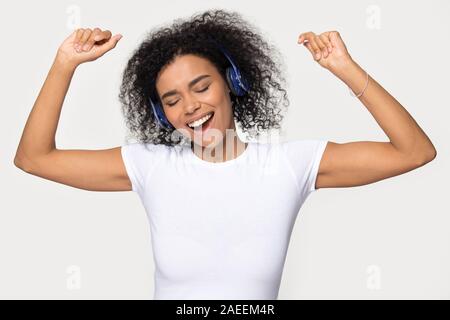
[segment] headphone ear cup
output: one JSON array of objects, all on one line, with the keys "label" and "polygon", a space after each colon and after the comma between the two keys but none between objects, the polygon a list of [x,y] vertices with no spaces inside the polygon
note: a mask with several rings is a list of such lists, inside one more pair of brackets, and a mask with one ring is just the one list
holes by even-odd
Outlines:
[{"label": "headphone ear cup", "polygon": [[226,70],[226,77],[231,90],[235,96],[241,96],[245,93],[240,86],[233,68],[229,67]]},{"label": "headphone ear cup", "polygon": [[230,76],[230,68],[228,68],[225,70],[226,80],[227,82],[231,92],[235,95],[236,95],[236,91],[233,85],[233,82]]},{"label": "headphone ear cup", "polygon": [[241,77],[239,71],[240,70],[234,70],[234,68],[228,67],[226,70],[226,77],[231,89],[236,96],[241,96],[245,95],[248,90],[248,83],[245,78]]},{"label": "headphone ear cup", "polygon": [[172,126],[167,119],[159,102],[155,102],[154,105],[155,116],[158,123],[164,127],[168,128],[172,128]]},{"label": "headphone ear cup", "polygon": [[163,111],[162,107],[158,101],[157,105],[157,109],[159,114],[159,117],[161,121],[166,128],[170,128],[172,127],[168,120],[167,119]]}]

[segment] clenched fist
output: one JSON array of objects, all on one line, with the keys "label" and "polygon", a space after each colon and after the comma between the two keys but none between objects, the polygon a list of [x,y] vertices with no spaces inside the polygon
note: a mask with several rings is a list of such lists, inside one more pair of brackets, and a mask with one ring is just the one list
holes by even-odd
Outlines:
[{"label": "clenched fist", "polygon": [[353,61],[338,31],[327,31],[329,32],[324,32],[318,35],[312,32],[301,33],[298,39],[298,43],[305,45],[312,55],[315,60],[323,67],[333,72],[347,65]]},{"label": "clenched fist", "polygon": [[84,62],[93,61],[102,56],[107,52],[115,47],[118,41],[123,37],[120,33],[112,37],[112,33],[108,30],[103,31],[99,28],[95,28],[92,30],[89,28],[78,28],[68,37],[64,41],[58,49],[57,58],[62,63],[67,64],[73,67],[76,67]]}]

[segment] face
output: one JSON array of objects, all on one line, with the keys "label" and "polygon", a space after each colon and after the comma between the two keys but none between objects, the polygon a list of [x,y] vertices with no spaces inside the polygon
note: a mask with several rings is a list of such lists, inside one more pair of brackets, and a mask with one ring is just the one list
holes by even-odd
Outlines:
[{"label": "face", "polygon": [[156,88],[162,103],[163,109],[168,120],[179,132],[188,137],[196,144],[205,147],[213,147],[223,142],[227,132],[235,128],[229,89],[227,84],[213,64],[207,59],[191,54],[177,56],[173,62],[161,70],[156,80]]}]

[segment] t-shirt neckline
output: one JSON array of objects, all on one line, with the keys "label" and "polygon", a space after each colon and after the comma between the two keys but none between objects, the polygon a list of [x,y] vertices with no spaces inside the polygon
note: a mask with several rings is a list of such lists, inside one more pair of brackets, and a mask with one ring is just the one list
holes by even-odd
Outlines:
[{"label": "t-shirt neckline", "polygon": [[251,142],[244,142],[248,144],[247,145],[243,152],[240,155],[233,159],[225,161],[219,162],[212,162],[205,160],[202,159],[197,156],[191,148],[191,145],[187,146],[188,152],[190,157],[194,159],[195,162],[205,166],[214,167],[220,167],[232,165],[239,162],[243,161],[247,156],[248,158],[249,149],[251,145]]}]

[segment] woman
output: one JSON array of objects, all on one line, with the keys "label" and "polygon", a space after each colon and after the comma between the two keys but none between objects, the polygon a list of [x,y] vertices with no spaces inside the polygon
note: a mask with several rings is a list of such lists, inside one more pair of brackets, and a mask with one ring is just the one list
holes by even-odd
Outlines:
[{"label": "woman", "polygon": [[29,173],[77,188],[99,191],[136,191],[146,210],[150,224],[155,265],[155,299],[273,299],[277,296],[291,232],[297,213],[310,193],[321,188],[360,186],[411,171],[434,159],[436,151],[430,140],[404,108],[351,58],[338,32],[332,31],[317,35],[311,32],[299,34],[298,44],[304,44],[318,63],[344,82],[366,107],[389,138],[389,142],[366,141],[343,143],[309,139],[276,143],[243,142],[236,134],[235,121],[252,139],[271,129],[279,129],[286,93],[279,82],[282,78],[273,57],[274,50],[236,13],[214,10],[154,31],[133,54],[126,67],[119,97],[123,107],[127,126],[139,141],[107,150],[61,150],[55,146],[55,134],[63,101],[74,72],[81,63],[94,60],[115,47],[121,36],[99,29],[78,29],[63,42],[27,122],[14,161],[16,166]]}]

